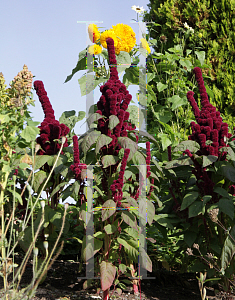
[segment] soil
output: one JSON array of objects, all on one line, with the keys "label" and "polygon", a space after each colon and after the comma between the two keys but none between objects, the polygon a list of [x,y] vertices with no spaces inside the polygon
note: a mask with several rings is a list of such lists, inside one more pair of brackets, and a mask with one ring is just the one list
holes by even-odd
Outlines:
[{"label": "soil", "polygon": [[[191,300],[200,300],[201,298],[195,273],[186,273],[182,274],[162,269],[150,274],[149,272],[147,277],[155,277],[155,279],[143,279],[141,282],[141,290],[138,296],[133,294],[132,287],[128,287],[120,296],[116,291],[110,291],[110,299],[125,300]],[[77,300],[88,299],[86,300],[102,299],[102,291],[97,295],[97,288],[94,286],[84,291],[83,286],[85,279],[79,279],[79,277],[85,277],[85,267],[79,274],[79,262],[71,262],[63,260],[56,260],[48,272],[46,279],[38,288],[33,300]],[[235,294],[234,296],[221,292],[215,296],[215,292],[214,288],[206,287],[208,300],[212,300],[235,299]],[[30,282],[32,278],[32,260],[27,264],[20,286],[20,288],[26,287]],[[0,277],[0,297],[2,300],[1,291],[3,291],[3,281]]]}]

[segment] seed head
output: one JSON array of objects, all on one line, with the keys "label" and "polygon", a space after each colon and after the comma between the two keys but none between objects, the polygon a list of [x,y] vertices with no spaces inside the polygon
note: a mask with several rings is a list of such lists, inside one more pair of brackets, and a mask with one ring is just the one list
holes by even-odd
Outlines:
[{"label": "seed head", "polygon": [[191,248],[187,248],[186,254],[190,256],[191,255],[193,255],[193,252]]},{"label": "seed head", "polygon": [[212,209],[208,214],[211,220],[216,223],[218,220],[218,216],[217,218],[219,211],[219,210],[217,207],[216,209]]}]

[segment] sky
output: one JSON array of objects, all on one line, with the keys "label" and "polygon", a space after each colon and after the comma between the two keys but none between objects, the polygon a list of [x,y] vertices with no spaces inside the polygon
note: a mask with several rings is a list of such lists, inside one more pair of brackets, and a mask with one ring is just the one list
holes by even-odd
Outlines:
[{"label": "sky", "polygon": [[[119,23],[127,24],[132,27],[136,34],[137,42],[139,41],[139,29],[138,24],[131,23],[132,19],[136,19],[137,13],[130,7],[134,5],[142,7],[148,11],[148,0],[121,0],[117,1],[107,0],[96,1],[66,0],[42,0],[38,1],[20,0],[1,0],[0,21],[0,72],[2,72],[8,85],[22,68],[25,63],[34,76],[34,80],[42,80],[55,113],[57,121],[63,112],[72,110],[79,111],[86,111],[86,96],[81,96],[78,80],[86,71],[78,71],[69,82],[63,83],[77,63],[79,52],[86,48],[88,41],[88,35],[86,29],[86,23],[76,23],[82,21],[100,22],[95,25],[104,27],[102,30],[108,29]],[[42,108],[35,91],[34,92],[35,107],[29,106],[34,121],[42,122],[44,118],[44,114]],[[83,134],[86,130],[85,119],[76,124],[75,130],[76,134]],[[138,86],[130,86],[128,89],[132,96],[134,101],[136,101],[136,94],[138,90]],[[97,103],[101,94],[98,86],[94,93],[94,102]]]},{"label": "sky", "polygon": [[[129,25],[136,32],[137,43],[139,43],[139,28],[137,23],[131,23],[137,16],[136,12],[130,8],[134,5],[139,6],[149,11],[147,5],[149,0],[121,0],[117,1],[109,0],[92,1],[88,0],[84,1],[78,0],[42,0],[38,1],[22,0],[1,0],[0,19],[0,72],[2,72],[5,78],[7,86],[22,69],[25,63],[34,76],[34,80],[39,80],[43,81],[45,89],[55,112],[55,117],[58,121],[61,115],[65,111],[75,110],[77,115],[79,111],[86,111],[86,96],[81,96],[78,80],[87,71],[78,71],[69,82],[63,83],[69,74],[70,75],[78,60],[78,54],[87,47],[88,41],[88,35],[86,29],[86,21],[97,24],[98,27],[105,27],[100,30],[103,31],[110,28],[114,25],[121,23]],[[43,122],[44,114],[42,108],[35,91],[33,91],[35,103],[35,107],[29,105],[33,121]],[[75,134],[83,134],[86,130],[85,118],[75,126]],[[133,100],[137,103],[136,94],[138,90],[138,85],[128,87],[129,91],[132,95]],[[96,104],[101,95],[98,86],[94,93],[94,101]]]}]

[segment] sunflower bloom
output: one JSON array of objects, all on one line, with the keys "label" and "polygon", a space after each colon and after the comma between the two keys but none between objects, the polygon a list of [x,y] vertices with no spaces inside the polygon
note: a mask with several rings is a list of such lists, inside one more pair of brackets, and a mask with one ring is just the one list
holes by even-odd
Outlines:
[{"label": "sunflower bloom", "polygon": [[141,44],[142,48],[146,49],[149,54],[151,51],[147,41],[145,40],[147,39],[141,38]]},{"label": "sunflower bloom", "polygon": [[93,24],[90,24],[88,27],[89,39],[90,37],[91,42],[96,43],[96,42],[100,37],[100,31],[98,29],[97,25]]},{"label": "sunflower bloom", "polygon": [[117,46],[115,46],[115,52],[117,55],[121,52],[119,51],[124,51],[129,53],[133,48],[135,46],[136,42],[135,34],[133,30],[130,26],[123,24],[120,23],[115,26],[112,26],[115,33],[117,37],[117,42],[118,40]]},{"label": "sunflower bloom", "polygon": [[114,45],[115,49],[116,49],[118,42],[118,40],[114,31],[112,30],[107,30],[103,32],[100,37],[100,42],[104,48],[108,48],[107,47],[106,39],[108,38],[112,38],[114,41]]},{"label": "sunflower bloom", "polygon": [[102,47],[98,45],[94,44],[96,45],[93,45],[88,48],[88,51],[91,55],[95,54],[93,55],[100,54],[102,51]]}]

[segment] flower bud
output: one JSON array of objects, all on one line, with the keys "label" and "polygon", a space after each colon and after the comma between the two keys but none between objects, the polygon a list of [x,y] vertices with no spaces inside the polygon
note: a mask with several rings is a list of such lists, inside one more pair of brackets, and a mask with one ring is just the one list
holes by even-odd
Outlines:
[{"label": "flower bud", "polygon": [[37,153],[40,148],[40,144],[36,144],[35,149],[35,153]]},{"label": "flower bud", "polygon": [[48,247],[48,241],[44,241],[43,244],[44,247],[47,251]]},{"label": "flower bud", "polygon": [[62,136],[62,144],[65,144],[66,141],[66,137],[64,136]]},{"label": "flower bud", "polygon": [[35,256],[38,256],[38,248],[36,246],[33,251]]},{"label": "flower bud", "polygon": [[202,38],[203,34],[202,36],[202,33],[198,33],[198,37],[201,38]]},{"label": "flower bud", "polygon": [[69,203],[65,203],[64,208],[66,211],[68,209],[69,205]]},{"label": "flower bud", "polygon": [[49,234],[44,234],[45,239],[47,239],[49,236]]},{"label": "flower bud", "polygon": [[42,209],[44,209],[45,205],[45,201],[43,200],[40,202]]}]

